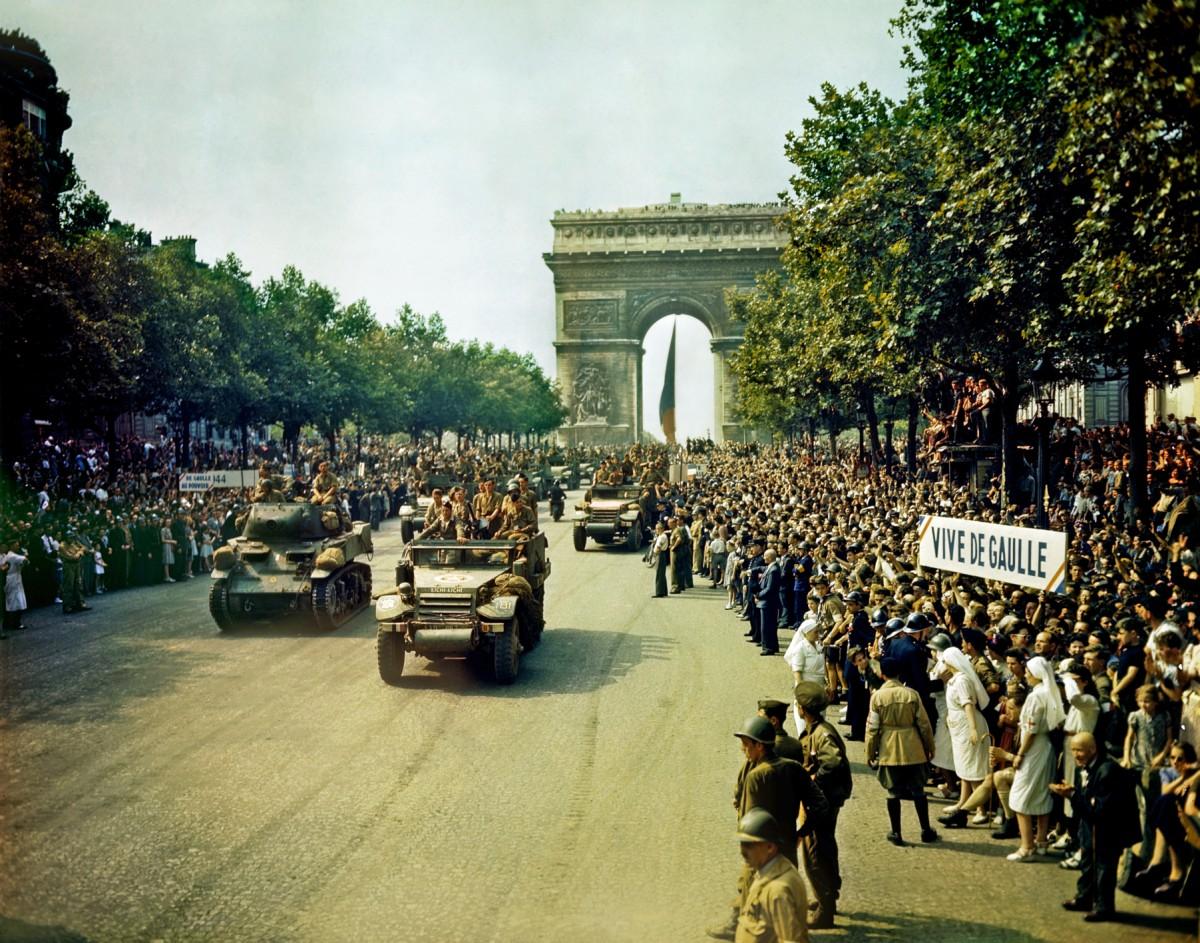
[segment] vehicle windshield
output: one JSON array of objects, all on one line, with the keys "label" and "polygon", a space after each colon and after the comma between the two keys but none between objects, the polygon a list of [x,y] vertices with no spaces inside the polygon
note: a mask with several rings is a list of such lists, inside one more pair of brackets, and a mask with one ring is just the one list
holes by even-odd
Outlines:
[{"label": "vehicle windshield", "polygon": [[592,490],[592,500],[636,500],[640,498],[642,489],[638,487],[614,486],[610,487],[594,486]]},{"label": "vehicle windshield", "polygon": [[410,545],[413,566],[432,567],[489,567],[498,564],[506,565],[511,563],[517,544],[513,541],[492,540],[488,541],[474,541],[465,545],[452,541],[415,541]]}]

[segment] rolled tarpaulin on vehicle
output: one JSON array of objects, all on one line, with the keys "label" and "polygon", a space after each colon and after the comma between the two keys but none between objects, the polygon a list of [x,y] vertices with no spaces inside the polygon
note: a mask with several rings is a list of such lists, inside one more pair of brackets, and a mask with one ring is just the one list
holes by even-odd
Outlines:
[{"label": "rolled tarpaulin on vehicle", "polygon": [[413,647],[418,654],[433,653],[465,653],[471,650],[472,644],[473,628],[456,628],[451,629],[416,630],[412,633]]}]

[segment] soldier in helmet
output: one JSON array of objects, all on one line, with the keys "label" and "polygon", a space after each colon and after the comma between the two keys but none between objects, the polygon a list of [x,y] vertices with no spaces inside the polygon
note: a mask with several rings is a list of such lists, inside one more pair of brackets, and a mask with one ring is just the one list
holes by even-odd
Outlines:
[{"label": "soldier in helmet", "polygon": [[[739,819],[756,806],[770,813],[782,827],[778,850],[793,866],[797,865],[797,838],[803,838],[824,822],[828,814],[828,802],[801,763],[778,756],[774,750],[775,728],[767,718],[756,715],[746,720],[734,735],[740,741],[745,760],[738,774],[733,800]],[[733,940],[741,925],[738,916],[746,902],[748,890],[754,879],[754,870],[748,863],[743,868],[737,884],[737,894],[730,917],[725,924],[708,930],[708,935],[718,939]],[[798,832],[796,827],[802,811],[805,822]]]},{"label": "soldier in helmet", "polygon": [[795,866],[782,852],[785,841],[783,826],[766,810],[756,807],[749,810],[739,821],[737,836],[741,845],[741,856],[753,876],[739,911],[734,940],[738,943],[791,943],[808,940],[806,921],[806,893],[804,883]]},{"label": "soldier in helmet", "polygon": [[531,509],[525,506],[523,498],[519,488],[514,487],[509,492],[507,500],[507,510],[503,513],[497,536],[503,539],[522,539],[530,537],[537,532],[538,528],[536,513]]}]

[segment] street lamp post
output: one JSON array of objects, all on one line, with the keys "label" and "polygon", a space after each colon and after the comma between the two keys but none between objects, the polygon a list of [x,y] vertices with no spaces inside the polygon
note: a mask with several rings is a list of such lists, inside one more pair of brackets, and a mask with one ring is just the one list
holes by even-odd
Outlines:
[{"label": "street lamp post", "polygon": [[1038,414],[1034,421],[1037,434],[1037,465],[1035,506],[1037,527],[1044,529],[1048,527],[1048,515],[1046,505],[1046,490],[1048,485],[1049,437],[1051,422],[1049,410],[1053,395],[1053,384],[1057,374],[1049,358],[1043,354],[1031,375],[1035,399],[1038,405]]}]

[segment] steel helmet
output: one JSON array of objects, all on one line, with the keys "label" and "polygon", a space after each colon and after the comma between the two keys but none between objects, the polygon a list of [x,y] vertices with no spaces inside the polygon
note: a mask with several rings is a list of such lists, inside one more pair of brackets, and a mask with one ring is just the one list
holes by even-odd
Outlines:
[{"label": "steel helmet", "polygon": [[873,611],[870,619],[872,627],[876,627],[885,626],[889,620],[888,614],[885,608],[879,607]]},{"label": "steel helmet", "polygon": [[923,613],[915,612],[909,615],[905,621],[905,629],[915,633],[929,628],[930,624],[929,619]]},{"label": "steel helmet", "polygon": [[740,841],[744,843],[770,842],[776,844],[782,844],[782,830],[774,817],[766,810],[760,807],[753,807],[739,821],[737,836]]},{"label": "steel helmet", "polygon": [[898,618],[892,618],[887,621],[885,629],[886,633],[889,635],[902,631],[904,628],[904,622]]},{"label": "steel helmet", "polygon": [[735,731],[735,737],[746,738],[767,745],[773,745],[775,738],[775,728],[767,718],[758,715],[754,715],[746,720],[739,730]]}]

